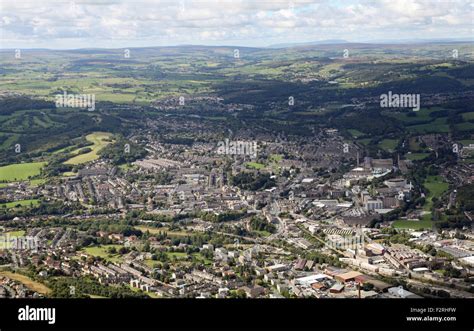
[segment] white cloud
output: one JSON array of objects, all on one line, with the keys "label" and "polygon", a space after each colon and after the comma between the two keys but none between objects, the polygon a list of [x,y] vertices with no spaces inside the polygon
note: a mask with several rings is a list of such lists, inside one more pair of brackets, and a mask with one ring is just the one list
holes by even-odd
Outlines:
[{"label": "white cloud", "polygon": [[326,0],[302,1],[209,0],[185,0],[181,1],[163,0],[141,0],[135,1],[115,0],[39,1],[30,0],[12,1],[0,0],[0,9],[2,13],[0,20],[0,46],[4,48],[11,47],[36,47],[65,48],[106,46],[111,47],[145,46],[188,43],[201,44],[244,44],[262,46],[275,42],[286,42],[341,38],[356,41],[371,39],[389,39],[393,36],[398,39],[423,38],[471,37],[473,21],[473,8],[471,0],[358,0],[332,1]]}]

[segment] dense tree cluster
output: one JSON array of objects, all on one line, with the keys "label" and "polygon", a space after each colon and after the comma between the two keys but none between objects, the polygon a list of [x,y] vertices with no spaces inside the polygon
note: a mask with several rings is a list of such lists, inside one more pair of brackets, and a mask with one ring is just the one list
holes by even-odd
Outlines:
[{"label": "dense tree cluster", "polygon": [[460,208],[467,211],[474,211],[474,184],[469,184],[459,188],[457,192],[457,201]]},{"label": "dense tree cluster", "polygon": [[102,150],[98,153],[104,158],[109,160],[112,164],[117,165],[134,162],[135,161],[143,158],[147,155],[147,151],[141,146],[123,138],[119,138],[116,142],[107,146]]},{"label": "dense tree cluster", "polygon": [[[73,278],[57,277],[48,281],[48,287],[52,289],[51,297],[60,298],[86,298],[92,295],[110,298],[148,298],[147,294],[132,291],[130,288],[124,285],[118,286],[109,286],[100,284],[98,281],[90,277]],[[72,287],[75,291],[70,291]]]},{"label": "dense tree cluster", "polygon": [[271,178],[270,174],[255,174],[248,172],[242,172],[232,177],[232,184],[242,189],[254,191],[272,188],[275,186],[275,180]]},{"label": "dense tree cluster", "polygon": [[258,217],[253,217],[250,221],[250,226],[252,230],[259,231],[264,231],[272,233],[276,232],[276,226],[263,219]]}]

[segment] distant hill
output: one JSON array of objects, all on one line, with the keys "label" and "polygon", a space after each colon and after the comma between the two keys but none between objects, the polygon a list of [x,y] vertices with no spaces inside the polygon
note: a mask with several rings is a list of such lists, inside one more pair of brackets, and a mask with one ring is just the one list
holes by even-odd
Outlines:
[{"label": "distant hill", "polygon": [[381,39],[383,40],[373,40],[369,42],[371,43],[384,44],[410,44],[431,43],[435,43],[439,44],[448,43],[469,43],[474,42],[474,39],[467,39],[445,38],[438,38],[436,39],[403,39],[387,40]]},{"label": "distant hill", "polygon": [[316,41],[312,42],[294,43],[288,43],[274,44],[267,47],[268,48],[283,48],[302,47],[322,45],[352,44],[372,44],[376,45],[389,44],[416,44],[433,43],[437,44],[454,43],[469,43],[474,42],[474,39],[464,39],[462,40],[454,38],[439,38],[435,39],[402,39],[386,40],[388,39],[370,40],[357,42],[353,41],[349,41],[342,39],[335,39]]},{"label": "distant hill", "polygon": [[324,40],[311,42],[295,43],[284,43],[271,45],[266,48],[285,48],[292,47],[307,46],[320,45],[341,44],[350,43],[349,41],[341,39],[332,39],[328,40]]}]

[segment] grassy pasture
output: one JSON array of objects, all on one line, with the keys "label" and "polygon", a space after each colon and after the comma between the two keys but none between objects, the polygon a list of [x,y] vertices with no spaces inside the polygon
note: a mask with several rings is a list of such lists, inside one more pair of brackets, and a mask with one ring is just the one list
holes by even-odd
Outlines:
[{"label": "grassy pasture", "polygon": [[448,190],[449,186],[449,184],[444,181],[442,177],[438,176],[428,176],[424,183],[424,187],[429,191],[426,197],[426,202],[423,210],[430,211],[433,204],[432,200],[434,197],[439,198],[442,194]]},{"label": "grassy pasture", "polygon": [[23,284],[28,288],[32,290],[41,294],[46,295],[50,293],[51,291],[48,287],[43,284],[36,281],[24,275],[18,273],[14,273],[9,271],[0,271],[0,276],[3,276],[14,280],[19,282]]},{"label": "grassy pasture", "polygon": [[152,234],[157,234],[161,233],[166,232],[168,236],[173,237],[183,237],[192,235],[192,233],[185,231],[175,231],[171,230],[167,227],[162,227],[158,228],[145,226],[143,225],[138,225],[140,226],[135,226],[135,228],[140,230],[143,232],[149,231]]},{"label": "grassy pasture", "polygon": [[265,165],[260,163],[254,162],[247,162],[246,165],[247,168],[250,168],[257,169],[257,170],[265,168]]},{"label": "grassy pasture", "polygon": [[13,164],[6,166],[0,167],[0,181],[12,181],[25,180],[31,177],[39,175],[41,169],[47,162],[32,162],[28,163]]},{"label": "grassy pasture", "polygon": [[[93,150],[89,152],[84,154],[77,155],[66,161],[65,164],[69,164],[74,165],[81,164],[96,160],[99,158],[98,152],[110,143],[110,141],[105,141],[112,137],[111,133],[100,132],[96,132],[86,136],[87,140],[93,143],[93,145],[88,147]],[[72,151],[73,154],[77,154],[82,148]]]},{"label": "grassy pasture", "polygon": [[430,219],[426,220],[413,221],[409,220],[398,220],[393,223],[393,227],[395,228],[402,229],[411,229],[416,230],[425,229],[429,229],[432,227],[432,223]]},{"label": "grassy pasture", "polygon": [[9,202],[2,204],[0,204],[0,208],[14,208],[18,206],[24,207],[25,206],[34,206],[39,204],[39,200],[35,199],[31,199],[27,200],[22,200]]},{"label": "grassy pasture", "polygon": [[109,248],[115,247],[117,250],[124,246],[120,245],[112,245],[114,244],[110,245],[95,246],[83,248],[81,251],[87,254],[97,257],[101,257],[110,262],[117,262],[121,261],[121,255],[119,254],[110,254],[108,251]]},{"label": "grassy pasture", "polygon": [[384,139],[379,143],[379,147],[387,151],[394,151],[398,144],[398,140],[396,139]]},{"label": "grassy pasture", "polygon": [[351,137],[357,138],[365,135],[366,134],[356,129],[348,129],[347,131],[353,136]]}]

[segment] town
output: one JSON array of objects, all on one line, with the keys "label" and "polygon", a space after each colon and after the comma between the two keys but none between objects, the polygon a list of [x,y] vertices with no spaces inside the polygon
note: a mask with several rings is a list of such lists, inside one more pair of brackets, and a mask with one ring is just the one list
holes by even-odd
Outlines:
[{"label": "town", "polygon": [[[8,271],[1,274],[0,297],[84,297],[121,296],[207,298],[289,298],[304,297],[327,298],[369,298],[473,297],[474,238],[470,226],[434,229],[423,225],[425,215],[442,213],[441,208],[426,209],[439,199],[410,180],[414,162],[407,159],[367,157],[359,144],[348,141],[334,128],[323,129],[304,141],[294,137],[243,130],[231,137],[231,141],[256,144],[257,156],[242,149],[240,153],[219,150],[224,128],[193,127],[193,132],[206,132],[208,142],[185,144],[171,141],[175,132],[198,125],[191,120],[166,123],[168,135],[156,136],[156,128],[164,124],[160,121],[148,121],[140,134],[131,135],[120,153],[132,153],[138,145],[145,152],[137,154],[134,161],[118,166],[105,154],[64,176],[33,186],[26,180],[1,185],[0,193],[4,201],[34,201],[39,198],[53,207],[30,214],[20,213],[4,225],[0,261]],[[473,164],[456,164],[440,170],[440,176],[454,183],[473,183]],[[437,150],[449,143],[434,135],[419,136],[419,140]],[[446,197],[451,209],[456,205],[456,192]],[[463,146],[458,154],[469,153],[470,146]],[[473,213],[466,211],[465,216],[472,221]],[[405,226],[396,228],[397,221]],[[29,244],[20,244],[28,238]]]}]

